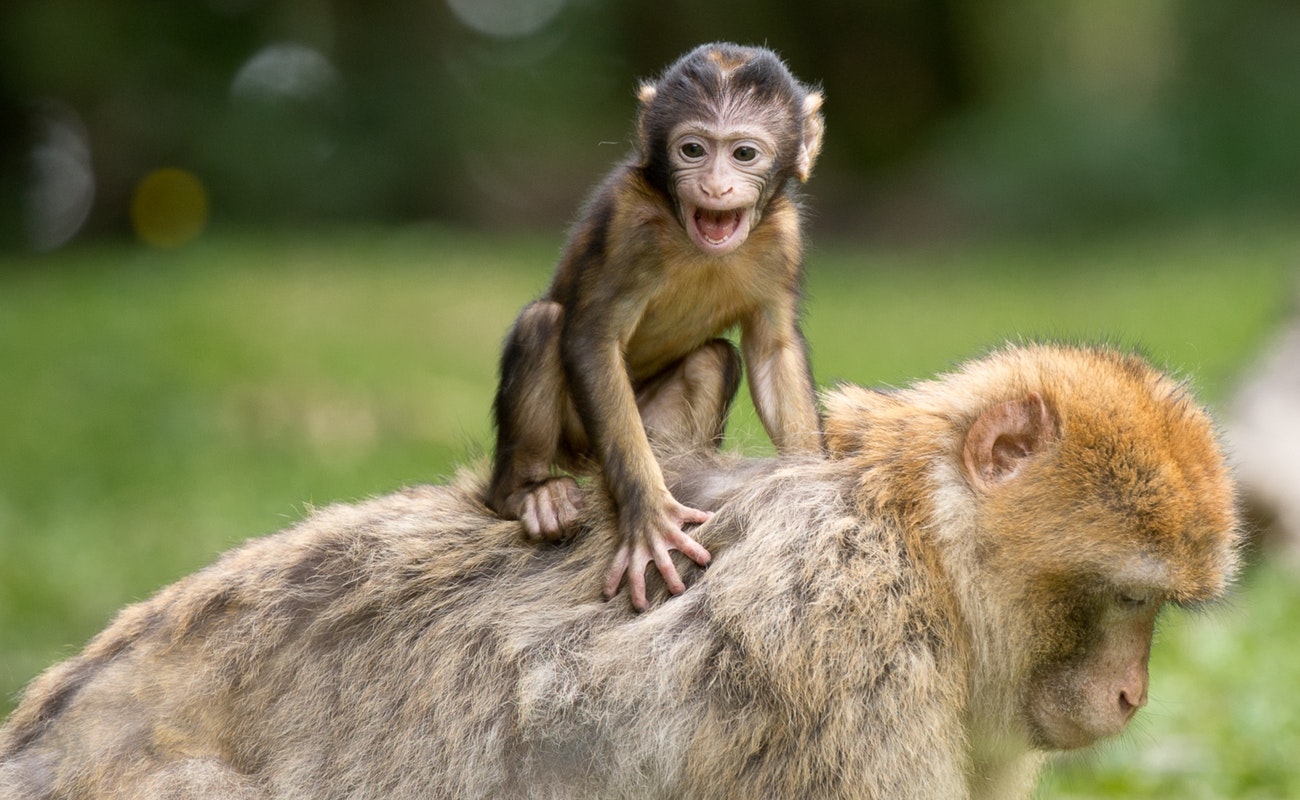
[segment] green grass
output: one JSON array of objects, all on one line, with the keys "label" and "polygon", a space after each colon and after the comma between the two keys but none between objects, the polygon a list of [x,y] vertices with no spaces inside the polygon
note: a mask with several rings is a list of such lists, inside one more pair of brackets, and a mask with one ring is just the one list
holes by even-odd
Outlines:
[{"label": "green grass", "polygon": [[[87,247],[49,255],[0,258],[0,714],[6,713],[22,684],[55,660],[71,654],[124,604],[145,597],[245,538],[273,531],[301,517],[309,505],[356,499],[443,477],[490,446],[489,410],[499,341],[518,308],[545,286],[559,238],[481,237],[432,229],[352,231],[309,237],[211,235],[181,252],[154,252],[127,245]],[[1186,375],[1210,402],[1222,402],[1263,337],[1286,310],[1300,257],[1300,233],[1277,225],[1236,233],[1175,233],[1053,244],[988,244],[958,249],[898,250],[822,243],[810,251],[806,324],[818,381],[899,384],[932,374],[1005,339],[1046,337],[1139,346],[1157,362]],[[1207,616],[1167,618],[1152,664],[1152,702],[1134,731],[1096,755],[1063,764],[1043,783],[1045,797],[1299,797],[1300,652],[1294,644],[1300,589],[1279,565],[1253,569],[1231,605]],[[755,453],[768,448],[745,398],[733,426],[733,442]]]}]

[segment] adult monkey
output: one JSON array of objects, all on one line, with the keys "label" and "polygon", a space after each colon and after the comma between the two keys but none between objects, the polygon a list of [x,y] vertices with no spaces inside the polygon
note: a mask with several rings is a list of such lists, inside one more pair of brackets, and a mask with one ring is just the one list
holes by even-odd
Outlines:
[{"label": "adult monkey", "polygon": [[[551,549],[522,546],[516,525],[484,512],[478,480],[411,490],[356,506],[332,506],[286,532],[251,542],[125,612],[79,654],[37,677],[0,733],[0,800],[179,797],[207,800],[295,798],[615,798],[889,800],[911,798],[1008,800],[1029,797],[1043,752],[1076,748],[1121,731],[1146,700],[1154,619],[1165,604],[1198,605],[1222,595],[1235,573],[1238,543],[1233,488],[1209,418],[1180,385],[1134,357],[1105,350],[1029,347],[1004,350],[942,378],[886,394],[848,386],[826,396],[828,457],[733,463],[693,442],[686,456],[664,458],[666,474],[684,498],[723,504],[698,533],[718,556],[706,572],[679,558],[693,587],[672,601],[652,573],[654,608],[641,615],[599,600],[594,586],[614,540],[594,534]],[[601,535],[617,524],[595,491],[582,520]]]},{"label": "adult monkey", "polygon": [[613,597],[626,575],[634,607],[646,608],[644,569],[653,560],[673,593],[685,588],[668,553],[675,548],[703,566],[711,556],[682,526],[707,521],[709,512],[680,504],[668,491],[646,435],[682,424],[711,428],[718,442],[742,371],[734,346],[717,336],[738,324],[754,404],[779,453],[821,451],[820,421],[804,341],[798,325],[802,263],[800,213],[791,186],[808,179],[823,139],[822,95],[799,83],[777,56],[767,49],[716,43],[697,47],[639,90],[638,151],[610,173],[581,211],[547,293],[522,311],[506,341],[494,407],[497,442],[487,504],[504,517],[520,519],[531,538],[556,539],[572,528],[581,498],[575,479],[552,469],[579,469],[594,455],[618,514],[622,543],[605,576],[605,596]]}]

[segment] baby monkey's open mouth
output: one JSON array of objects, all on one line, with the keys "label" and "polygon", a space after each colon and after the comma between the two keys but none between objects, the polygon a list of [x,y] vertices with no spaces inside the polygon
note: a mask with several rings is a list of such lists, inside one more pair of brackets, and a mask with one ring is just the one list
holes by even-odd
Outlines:
[{"label": "baby monkey's open mouth", "polygon": [[696,207],[690,217],[692,237],[699,248],[705,252],[720,254],[729,252],[742,244],[748,232],[743,229],[747,209],[729,209],[719,210]]}]

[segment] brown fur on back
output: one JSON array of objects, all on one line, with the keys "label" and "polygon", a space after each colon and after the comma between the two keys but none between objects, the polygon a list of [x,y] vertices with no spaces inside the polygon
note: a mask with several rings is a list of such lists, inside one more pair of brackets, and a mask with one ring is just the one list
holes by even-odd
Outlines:
[{"label": "brown fur on back", "polygon": [[[54,786],[67,796],[133,796],[129,787],[219,765],[229,766],[222,779],[271,796],[610,796],[608,787],[621,786],[627,797],[660,796],[687,785],[691,796],[708,798],[710,778],[721,766],[743,775],[748,758],[799,762],[801,737],[856,721],[824,717],[845,692],[892,693],[891,684],[922,679],[900,662],[844,676],[845,645],[890,651],[903,647],[921,661],[953,658],[936,647],[951,636],[935,608],[908,634],[880,642],[848,642],[826,621],[866,592],[879,613],[922,614],[906,607],[916,579],[896,574],[905,549],[853,515],[842,478],[811,460],[771,477],[749,511],[743,528],[772,533],[734,545],[709,537],[720,558],[685,597],[666,603],[659,583],[656,608],[641,616],[598,598],[594,576],[608,542],[589,535],[574,547],[524,547],[514,524],[496,521],[479,507],[472,479],[450,487],[422,487],[357,506],[329,507],[291,530],[250,543],[123,614],[80,655],[35,680],[0,738],[0,778],[17,777],[40,788],[8,797],[39,797]],[[733,557],[790,565],[789,573],[712,587],[710,579]],[[826,631],[812,646],[774,633],[805,624]],[[789,771],[791,792],[829,764]],[[662,719],[649,748],[641,718]],[[794,512],[807,520],[807,531],[789,530]],[[792,686],[787,671],[815,667]],[[755,787],[770,785],[771,775],[755,770]],[[784,709],[813,702],[791,720]]]}]

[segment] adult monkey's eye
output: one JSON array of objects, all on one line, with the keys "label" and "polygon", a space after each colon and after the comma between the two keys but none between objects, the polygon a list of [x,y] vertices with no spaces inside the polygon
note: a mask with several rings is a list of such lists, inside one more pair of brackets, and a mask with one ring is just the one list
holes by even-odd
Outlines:
[{"label": "adult monkey's eye", "polygon": [[688,142],[680,146],[680,151],[685,157],[693,159],[702,157],[705,153],[704,146],[697,142]]},{"label": "adult monkey's eye", "polygon": [[753,146],[739,146],[733,153],[733,157],[738,161],[744,163],[750,162],[757,158],[758,152]]},{"label": "adult monkey's eye", "polygon": [[1120,605],[1127,608],[1134,609],[1144,608],[1152,601],[1150,597],[1143,596],[1139,594],[1121,591],[1117,596],[1117,600]]}]

